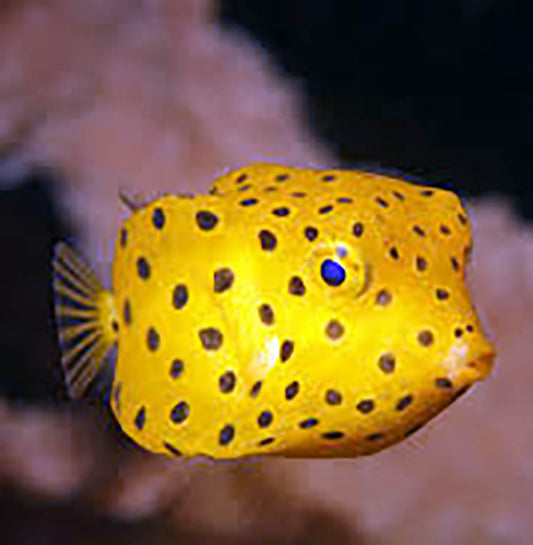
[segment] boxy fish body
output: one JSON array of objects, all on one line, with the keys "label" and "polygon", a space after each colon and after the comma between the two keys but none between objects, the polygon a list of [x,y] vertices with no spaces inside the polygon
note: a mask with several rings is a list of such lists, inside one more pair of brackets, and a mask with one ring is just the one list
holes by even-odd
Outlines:
[{"label": "boxy fish body", "polygon": [[193,196],[164,196],[133,212],[121,227],[116,244],[112,292],[101,289],[89,269],[66,245],[59,245],[55,258],[57,313],[67,382],[73,396],[79,396],[100,370],[109,347],[118,342],[117,358],[111,406],[123,430],[144,448],[156,452],[229,458],[262,453],[306,457],[350,457],[374,453],[409,436],[490,371],[495,350],[483,334],[465,284],[465,267],[472,241],[467,214],[454,193],[365,172],[334,170],[308,170],[261,164],[234,171],[217,180],[209,194]]}]

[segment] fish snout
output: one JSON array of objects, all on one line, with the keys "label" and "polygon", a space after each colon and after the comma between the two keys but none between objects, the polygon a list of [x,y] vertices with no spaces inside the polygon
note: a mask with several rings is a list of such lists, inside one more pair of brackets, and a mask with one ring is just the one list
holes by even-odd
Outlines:
[{"label": "fish snout", "polygon": [[459,369],[458,373],[460,382],[469,383],[477,382],[485,379],[490,373],[493,367],[496,354],[494,347],[491,343],[484,339],[478,346],[473,347],[468,352],[467,356],[463,364]]}]

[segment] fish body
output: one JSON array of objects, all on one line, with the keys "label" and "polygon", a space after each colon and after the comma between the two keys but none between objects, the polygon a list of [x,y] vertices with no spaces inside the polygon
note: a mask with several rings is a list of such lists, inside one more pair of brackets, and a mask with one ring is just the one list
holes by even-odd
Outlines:
[{"label": "fish body", "polygon": [[[78,396],[95,375],[105,349],[118,342],[118,353],[111,406],[122,429],[142,447],[154,452],[232,458],[263,453],[297,457],[350,457],[371,454],[398,442],[414,432],[490,371],[495,350],[484,334],[465,285],[465,270],[472,244],[468,216],[456,195],[448,191],[411,184],[398,179],[360,171],[299,169],[259,163],[234,171],[216,180],[209,194],[193,196],[164,195],[133,212],[121,227],[116,243],[112,293],[93,286],[86,300],[92,322],[100,327],[94,353],[76,364],[72,350],[63,359],[71,391]],[[76,274],[76,257],[62,245],[55,260]],[[74,340],[69,328],[59,326],[63,336]]]}]

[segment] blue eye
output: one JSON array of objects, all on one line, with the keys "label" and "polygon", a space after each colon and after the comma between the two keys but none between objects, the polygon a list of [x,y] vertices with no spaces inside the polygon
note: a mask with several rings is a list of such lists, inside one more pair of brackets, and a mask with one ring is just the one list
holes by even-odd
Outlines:
[{"label": "blue eye", "polygon": [[333,286],[338,286],[343,283],[346,277],[346,273],[344,268],[338,263],[329,259],[327,259],[322,262],[321,269],[321,275],[323,279],[328,285]]}]

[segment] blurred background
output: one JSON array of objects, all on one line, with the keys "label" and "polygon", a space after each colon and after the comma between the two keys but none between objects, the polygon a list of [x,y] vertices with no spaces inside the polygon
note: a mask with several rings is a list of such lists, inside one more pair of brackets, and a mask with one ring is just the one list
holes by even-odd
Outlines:
[{"label": "blurred background", "polygon": [[[529,355],[533,306],[533,186],[530,181],[533,108],[533,48],[527,4],[490,0],[459,0],[452,2],[305,0],[24,0],[0,2],[0,236],[3,257],[0,269],[0,542],[21,544],[106,543],[338,543],[393,544],[410,543],[527,544],[533,542],[533,432]],[[107,279],[114,237],[122,214],[116,197],[119,186],[134,190],[204,191],[220,172],[257,160],[270,160],[298,166],[363,166],[413,177],[457,191],[473,208],[476,234],[474,295],[500,353],[494,376],[404,444],[368,460],[307,462],[276,460],[244,462],[234,467],[163,461],[138,451],[119,431],[106,408],[96,399],[76,404],[68,402],[62,382],[50,304],[50,249],[56,239],[72,238]]]}]

